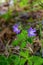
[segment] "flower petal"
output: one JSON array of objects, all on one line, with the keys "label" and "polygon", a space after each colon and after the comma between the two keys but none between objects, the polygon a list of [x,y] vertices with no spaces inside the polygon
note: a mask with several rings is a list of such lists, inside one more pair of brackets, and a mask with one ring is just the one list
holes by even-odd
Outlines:
[{"label": "flower petal", "polygon": [[28,34],[29,37],[36,36],[35,31],[36,33],[36,29],[32,29],[32,26],[30,29],[29,27]]},{"label": "flower petal", "polygon": [[13,27],[13,31],[17,34],[20,33],[20,29],[19,31],[18,26],[16,23]]}]

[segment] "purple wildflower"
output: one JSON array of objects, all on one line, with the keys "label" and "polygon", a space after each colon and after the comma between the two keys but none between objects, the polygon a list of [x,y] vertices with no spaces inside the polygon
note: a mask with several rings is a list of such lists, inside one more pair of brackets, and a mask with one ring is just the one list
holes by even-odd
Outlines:
[{"label": "purple wildflower", "polygon": [[14,33],[19,34],[20,32],[19,28],[18,30],[18,25],[16,23],[13,27],[13,32],[16,32]]},{"label": "purple wildflower", "polygon": [[36,33],[36,29],[32,29],[32,26],[28,31],[28,35],[29,37],[36,36],[35,31]]}]

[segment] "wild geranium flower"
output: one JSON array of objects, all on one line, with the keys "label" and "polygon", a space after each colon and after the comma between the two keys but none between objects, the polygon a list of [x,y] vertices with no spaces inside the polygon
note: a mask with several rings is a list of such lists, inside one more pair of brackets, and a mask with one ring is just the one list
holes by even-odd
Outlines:
[{"label": "wild geranium flower", "polygon": [[17,24],[16,23],[13,27],[13,32],[15,32],[17,34],[21,33],[20,32],[20,31]]},{"label": "wild geranium flower", "polygon": [[33,29],[31,26],[28,31],[28,35],[29,37],[36,36],[35,31],[36,33],[36,29]]}]

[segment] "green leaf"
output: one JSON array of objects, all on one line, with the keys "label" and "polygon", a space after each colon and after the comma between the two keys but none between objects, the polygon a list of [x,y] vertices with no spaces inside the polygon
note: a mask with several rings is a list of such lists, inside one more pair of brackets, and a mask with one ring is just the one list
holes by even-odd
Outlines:
[{"label": "green leaf", "polygon": [[37,56],[33,56],[32,59],[32,60],[34,63],[34,65],[41,65],[43,63],[43,59],[42,58]]},{"label": "green leaf", "polygon": [[22,30],[22,33],[18,35],[17,36],[19,41],[25,40],[27,35],[27,31],[26,30]]},{"label": "green leaf", "polygon": [[6,57],[4,55],[0,55],[0,65],[9,65],[9,64]]},{"label": "green leaf", "polygon": [[23,51],[21,49],[20,53],[20,57],[21,56],[27,59],[28,59],[29,54],[28,51],[29,50]]},{"label": "green leaf", "polygon": [[[15,46],[17,46],[20,42],[21,44],[23,40],[24,41],[26,39],[27,35],[27,31],[23,30],[22,33],[17,35],[17,39],[12,41],[12,45]],[[27,44],[24,42],[23,42],[23,43]]]},{"label": "green leaf", "polygon": [[26,42],[24,41],[23,40],[20,46],[20,48],[24,48],[26,46]]},{"label": "green leaf", "polygon": [[33,38],[32,37],[28,37],[28,39],[27,39],[29,43],[33,43]]},{"label": "green leaf", "polygon": [[19,44],[19,40],[13,40],[12,43],[13,46],[17,46]]},{"label": "green leaf", "polygon": [[27,61],[26,60],[25,58],[21,58],[20,61],[20,65],[25,65],[23,64]]},{"label": "green leaf", "polygon": [[16,55],[11,55],[8,59],[10,65],[12,64],[15,65],[19,65],[20,61],[20,57]]}]

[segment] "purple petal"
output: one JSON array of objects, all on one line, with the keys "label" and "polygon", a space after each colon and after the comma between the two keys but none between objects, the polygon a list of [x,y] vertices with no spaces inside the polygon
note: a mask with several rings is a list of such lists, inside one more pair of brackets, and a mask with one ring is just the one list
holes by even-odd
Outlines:
[{"label": "purple petal", "polygon": [[16,34],[19,34],[20,32],[20,30],[16,31]]},{"label": "purple petal", "polygon": [[35,31],[36,33],[36,29],[32,29],[32,26],[30,29],[29,27],[28,34],[29,37],[36,36]]},{"label": "purple petal", "polygon": [[33,32],[36,32],[36,29],[33,29]]},{"label": "purple petal", "polygon": [[17,34],[20,33],[20,29],[19,31],[18,26],[16,23],[13,27],[13,31]]}]

